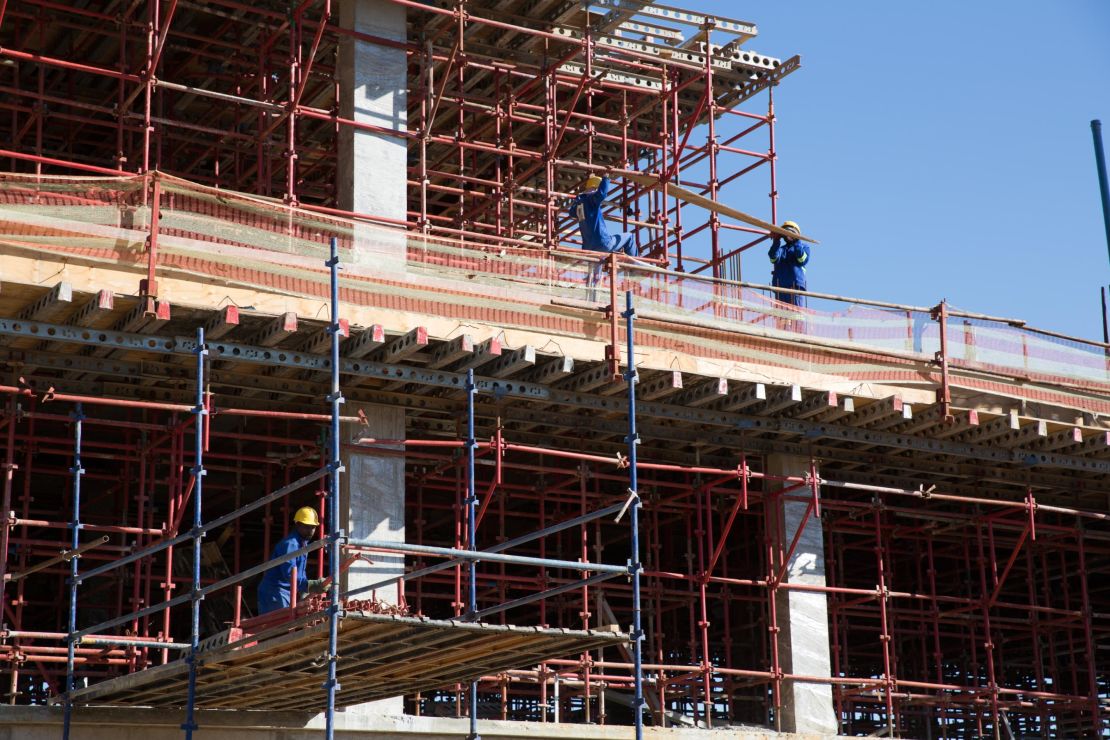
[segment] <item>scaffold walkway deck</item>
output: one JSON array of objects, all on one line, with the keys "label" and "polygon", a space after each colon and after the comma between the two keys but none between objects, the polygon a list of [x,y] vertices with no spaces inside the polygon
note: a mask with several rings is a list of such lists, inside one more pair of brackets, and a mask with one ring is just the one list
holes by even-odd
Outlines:
[{"label": "scaffold walkway deck", "polygon": [[[546,660],[628,642],[628,635],[617,631],[557,629],[498,625],[348,611],[339,623],[338,677],[342,688],[337,694],[337,707],[423,692],[512,669],[529,667]],[[273,638],[221,646],[198,655],[197,707],[211,708],[323,711],[326,697],[319,687],[326,676],[327,622],[326,618]],[[189,666],[184,659],[109,680],[74,692],[74,704],[173,707],[185,705]]]}]

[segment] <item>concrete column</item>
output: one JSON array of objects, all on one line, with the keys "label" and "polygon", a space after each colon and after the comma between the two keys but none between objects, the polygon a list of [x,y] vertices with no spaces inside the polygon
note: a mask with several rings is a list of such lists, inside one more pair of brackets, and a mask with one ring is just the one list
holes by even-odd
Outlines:
[{"label": "concrete column", "polygon": [[[377,454],[368,449],[364,451],[343,451],[342,456],[345,472],[340,478],[340,504],[341,523],[351,537],[405,542],[405,473],[403,457]],[[400,439],[405,437],[405,409],[385,406],[362,405],[362,409],[368,421],[369,427],[352,424],[343,424],[342,439],[347,442],[361,435],[384,439]],[[404,557],[374,552],[370,557],[373,563],[357,562],[346,572],[342,585],[343,591],[364,586],[404,572]],[[403,698],[397,697],[346,708],[347,713],[366,714],[402,714]],[[354,597],[368,599],[373,595],[381,602],[397,604],[397,587],[390,586],[373,594],[368,592]],[[358,405],[349,404],[344,413],[357,413]]]},{"label": "concrete column", "polygon": [[[338,143],[338,204],[341,209],[404,221],[407,208],[407,139],[341,125]],[[341,117],[382,128],[403,132],[407,130],[407,61],[405,50],[343,36],[340,44],[338,62],[340,89],[339,109]],[[406,41],[406,7],[384,0],[340,0],[339,25],[368,35],[399,42]],[[367,226],[356,228],[354,262],[386,269],[403,269],[405,237],[386,229]]]},{"label": "concrete column", "polygon": [[[825,677],[831,676],[831,657],[826,596],[821,593],[778,589],[775,596],[779,631],[777,635],[781,669],[786,673]],[[811,513],[806,519],[807,501],[776,500],[775,518],[779,526],[770,534],[785,554],[801,524],[802,533],[785,569],[784,582],[817,585],[826,585],[823,531],[821,520]],[[838,726],[833,706],[831,685],[783,681],[783,702],[780,732],[837,734]],[[809,458],[773,454],[767,456],[767,473],[771,475],[802,477],[810,472]],[[798,489],[797,494],[809,494],[810,488]]]}]

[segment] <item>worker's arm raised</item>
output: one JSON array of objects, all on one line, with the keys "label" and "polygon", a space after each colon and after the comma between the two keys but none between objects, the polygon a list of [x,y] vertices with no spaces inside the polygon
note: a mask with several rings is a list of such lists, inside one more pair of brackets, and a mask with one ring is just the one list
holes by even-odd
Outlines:
[{"label": "worker's arm raised", "polygon": [[782,248],[780,237],[774,236],[768,252],[768,256],[771,262],[775,264],[782,255],[783,246]]}]

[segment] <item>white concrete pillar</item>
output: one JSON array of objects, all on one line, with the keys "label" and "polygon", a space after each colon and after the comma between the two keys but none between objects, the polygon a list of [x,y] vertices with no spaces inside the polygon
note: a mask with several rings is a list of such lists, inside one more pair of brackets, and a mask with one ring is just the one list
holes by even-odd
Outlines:
[{"label": "white concrete pillar", "polygon": [[[341,125],[338,142],[338,204],[342,209],[404,221],[407,207],[407,139]],[[343,118],[393,131],[407,131],[407,59],[405,49],[343,36],[340,44],[337,69],[339,80],[339,113]],[[347,471],[341,478],[341,514],[351,537],[405,541],[405,503],[404,462],[402,457],[348,452],[342,456]],[[407,41],[406,8],[386,0],[339,0],[340,26],[387,40],[401,42]],[[360,224],[356,229],[352,260],[357,265],[374,267],[380,274],[404,271],[405,239],[402,231]],[[347,441],[361,432],[377,438],[400,439],[406,435],[404,409],[374,406],[365,407],[369,429],[346,425],[342,434]],[[404,572],[404,557],[374,554],[373,564],[357,563],[346,573],[344,589],[355,588]],[[403,702],[399,697],[346,708],[348,713],[365,715],[402,714]],[[396,604],[396,586],[376,593],[378,600]]]},{"label": "white concrete pillar", "polygon": [[[407,139],[348,126],[340,126],[338,142],[338,204],[341,209],[405,221],[407,206]],[[338,61],[340,88],[339,111],[342,118],[395,131],[407,132],[407,57],[403,49],[343,36],[340,45]],[[406,42],[406,7],[384,0],[340,0],[339,25],[371,36],[401,42]],[[405,240],[399,233],[368,226],[355,229],[355,264],[372,265],[378,268],[403,270]]]},{"label": "white concrete pillar", "polygon": [[[781,669],[786,673],[824,677],[831,676],[831,657],[826,596],[822,593],[784,589],[777,589],[775,598],[779,631],[777,637]],[[777,531],[772,531],[772,537],[785,554],[801,524],[802,533],[785,569],[784,582],[817,585],[826,585],[823,530],[821,520],[813,513],[806,519],[807,501],[778,499],[775,519],[778,523]],[[783,701],[780,731],[836,735],[838,728],[830,685],[785,680],[783,684]],[[776,476],[804,477],[810,473],[810,459],[799,457],[773,454],[767,456],[767,473]],[[792,495],[810,495],[811,488],[796,490]]]},{"label": "white concrete pillar", "polygon": [[[346,471],[340,476],[340,504],[341,524],[351,537],[401,542],[405,542],[405,464],[402,456],[377,454],[368,448],[360,451],[344,451],[341,458]],[[361,435],[381,439],[403,439],[405,435],[405,413],[403,408],[349,404],[344,413],[356,413],[361,407],[369,425],[345,424],[341,432],[343,441],[347,443]],[[375,553],[368,555],[374,563],[356,562],[346,573],[341,586],[344,591],[377,582],[404,572],[404,558],[400,555]],[[357,714],[402,714],[403,698],[396,697],[350,707],[344,711]],[[397,586],[391,585],[381,590],[359,594],[355,598],[368,599],[374,596],[381,602],[397,604]],[[390,449],[403,450],[399,445]]]}]

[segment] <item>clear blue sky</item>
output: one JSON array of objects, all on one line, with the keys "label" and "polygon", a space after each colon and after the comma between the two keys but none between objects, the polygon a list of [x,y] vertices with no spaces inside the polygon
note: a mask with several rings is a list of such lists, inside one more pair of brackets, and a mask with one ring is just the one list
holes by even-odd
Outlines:
[{"label": "clear blue sky", "polygon": [[[1102,224],[1089,121],[1099,117],[1110,136],[1110,0],[935,0],[931,2],[792,0],[762,3],[674,0],[674,6],[755,22],[761,34],[748,47],[781,58],[800,53],[804,65],[777,88],[780,220],[793,219],[823,244],[815,248],[809,274],[811,290],[928,306],[944,297],[960,308],[1025,320],[1038,327],[1101,340],[1098,289],[1110,281],[1110,265]],[[757,187],[725,190],[730,205],[767,217],[766,178],[758,175]],[[744,279],[766,283],[770,270],[759,247],[744,258]]]}]

